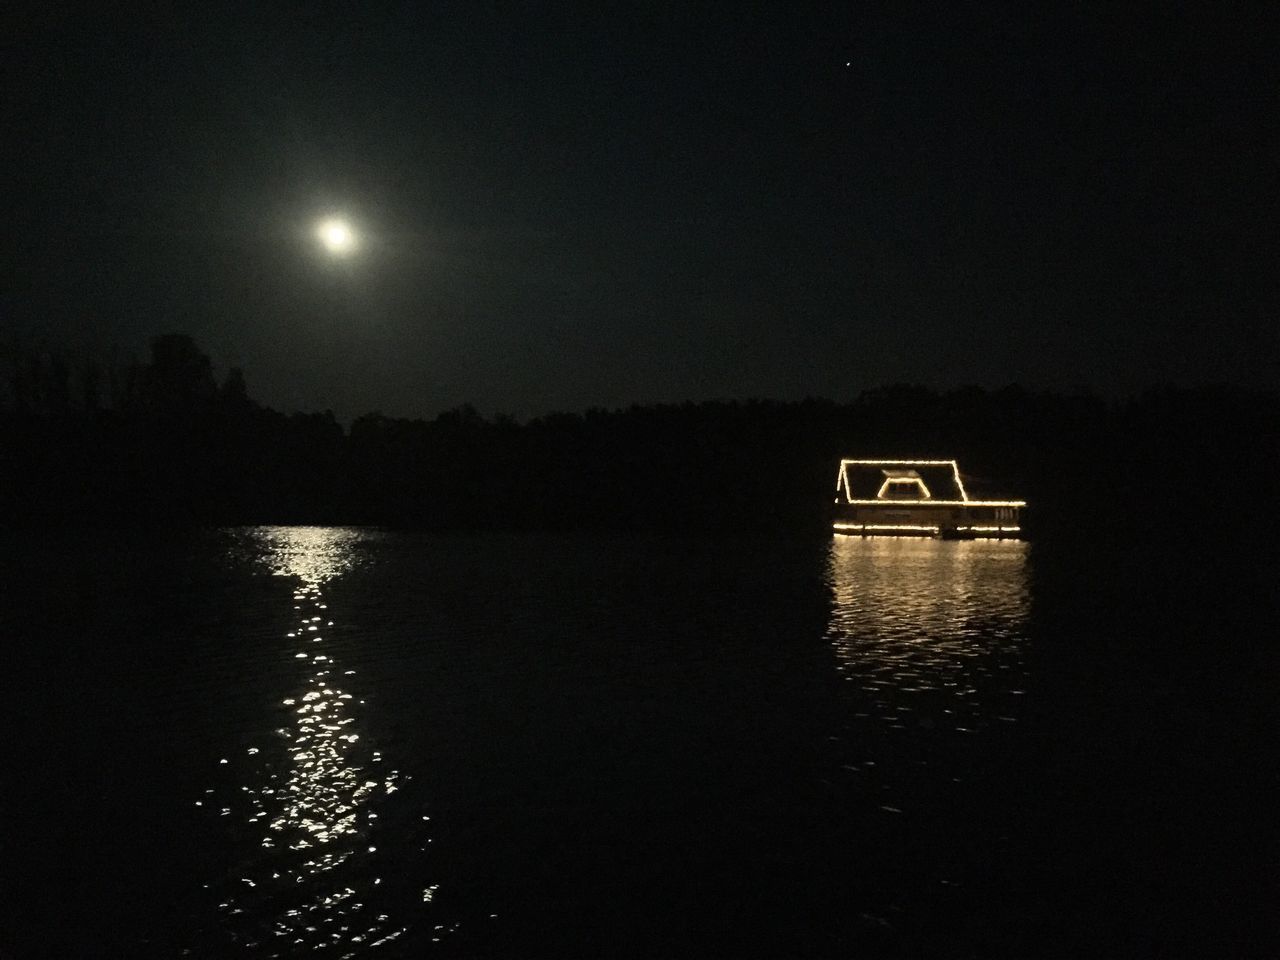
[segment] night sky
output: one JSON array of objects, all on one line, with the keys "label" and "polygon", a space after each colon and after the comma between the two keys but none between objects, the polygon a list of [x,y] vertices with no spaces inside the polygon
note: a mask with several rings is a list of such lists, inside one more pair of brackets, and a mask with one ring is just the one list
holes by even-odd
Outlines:
[{"label": "night sky", "polygon": [[[1277,34],[1262,5],[1154,6],[1139,14],[1099,5],[839,4],[497,4],[469,3],[177,5],[178,11],[131,18],[109,4],[89,20],[59,8],[6,33],[4,165],[8,223],[1,320],[11,336],[100,355],[142,356],[152,333],[186,331],[223,367],[243,366],[252,396],[277,408],[422,416],[462,403],[524,417],[552,410],[688,399],[826,396],[841,400],[889,381],[1127,392],[1160,382],[1279,386]],[[330,213],[348,217],[362,240],[355,256],[333,259],[315,242],[315,223]]]}]

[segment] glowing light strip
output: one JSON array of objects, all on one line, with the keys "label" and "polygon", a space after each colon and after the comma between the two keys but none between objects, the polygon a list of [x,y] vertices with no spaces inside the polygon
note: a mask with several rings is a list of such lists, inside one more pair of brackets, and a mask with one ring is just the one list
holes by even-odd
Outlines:
[{"label": "glowing light strip", "polygon": [[855,505],[871,505],[909,508],[923,508],[933,506],[1001,507],[1026,507],[1026,501],[994,501],[972,500],[936,500],[922,501],[871,499],[851,499],[846,502]]},{"label": "glowing light strip", "polygon": [[931,494],[921,478],[917,477],[887,477],[877,493],[877,499],[887,499],[885,495],[891,484],[909,484],[918,486],[922,494],[924,499],[931,499]]},{"label": "glowing light strip", "polygon": [[[833,523],[834,532],[841,535],[857,535],[913,532],[911,533],[924,532],[933,535],[941,535],[941,528],[937,526],[900,524],[894,525],[842,523]],[[1013,526],[998,527],[992,526],[956,526],[955,531],[962,532],[1017,533],[1021,531],[1021,527]]]},{"label": "glowing light strip", "polygon": [[837,477],[837,501],[843,484],[844,490],[844,494],[847,500],[851,499],[852,494],[848,479],[846,468],[847,461],[842,460]]},{"label": "glowing light strip", "polygon": [[[853,500],[847,472],[847,465],[872,466],[888,466],[892,465],[913,466],[951,466],[954,479],[962,499],[958,501],[934,500],[930,499],[929,504],[945,506],[953,506],[964,505],[986,507],[1026,507],[1026,501],[987,501],[970,499],[962,481],[956,460],[877,460],[841,459],[836,488],[838,493],[843,485],[847,502],[851,504],[871,504],[884,502],[880,497],[887,485],[882,486],[877,500]],[[928,497],[929,492],[921,479],[920,485]],[[899,505],[912,503],[910,501],[894,501]]]},{"label": "glowing light strip", "polygon": [[921,466],[951,466],[954,479],[963,501],[968,502],[969,498],[961,479],[956,460],[872,460],[842,459],[837,482],[838,491],[843,480],[847,497],[851,500],[851,492],[849,488],[846,469],[847,465],[883,466],[892,465]]},{"label": "glowing light strip", "polygon": [[872,531],[901,531],[906,530],[937,532],[941,529],[937,526],[900,524],[896,525],[842,523],[838,522],[833,524],[833,528],[837,530]]}]

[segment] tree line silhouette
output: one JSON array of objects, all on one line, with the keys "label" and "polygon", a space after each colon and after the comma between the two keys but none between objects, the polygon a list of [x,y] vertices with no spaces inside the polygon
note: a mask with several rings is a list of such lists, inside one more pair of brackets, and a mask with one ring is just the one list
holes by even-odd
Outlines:
[{"label": "tree line silhouette", "polygon": [[957,458],[973,494],[1020,496],[1031,502],[1027,522],[1032,534],[1164,536],[1213,529],[1219,538],[1273,536],[1278,481],[1273,464],[1280,420],[1280,395],[1225,387],[1156,389],[1123,401],[1024,390],[966,387],[944,392],[902,384],[866,390],[849,402],[734,400],[553,413],[520,423],[509,417],[487,419],[467,404],[424,421],[366,413],[344,429],[331,412],[283,414],[252,401],[239,369],[216,381],[210,360],[188,336],[154,337],[147,363],[71,362],[59,352],[8,350],[0,396],[0,505],[9,527],[94,523],[155,525],[282,523],[371,524],[439,530],[609,530],[821,532],[827,530],[838,459],[849,456]]}]

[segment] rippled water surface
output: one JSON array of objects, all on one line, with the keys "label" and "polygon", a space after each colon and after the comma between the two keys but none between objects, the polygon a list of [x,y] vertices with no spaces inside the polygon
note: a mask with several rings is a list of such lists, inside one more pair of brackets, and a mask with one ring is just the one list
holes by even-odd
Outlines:
[{"label": "rippled water surface", "polygon": [[269,717],[280,725],[236,762],[231,784],[205,790],[206,798],[196,803],[233,820],[228,828],[240,843],[260,837],[260,850],[242,859],[244,875],[218,906],[237,942],[273,953],[330,948],[345,955],[367,944],[370,949],[392,943],[406,928],[368,904],[374,888],[380,885],[370,829],[397,788],[398,774],[371,745],[361,722],[365,701],[347,690],[360,684],[355,669],[346,669],[323,587],[359,562],[360,533],[339,529],[277,528],[247,531],[234,539],[231,554],[262,559],[273,574],[294,581],[292,629],[285,634],[293,653],[295,676],[282,669],[283,695]]},{"label": "rippled water surface", "polygon": [[[1258,812],[1254,791],[1220,784],[1273,758],[1253,680],[1236,684],[1233,708],[1195,702],[1201,667],[1097,640],[1134,630],[1133,620],[1091,594],[1069,590],[1071,559],[1043,558],[1025,543],[839,538],[819,542],[601,537],[427,536],[341,528],[246,528],[168,539],[91,535],[11,551],[3,623],[11,658],[0,687],[7,745],[0,956],[235,956],[1016,954],[1175,947],[1199,880],[1264,876],[1274,834],[1233,826]],[[1271,880],[1231,889],[1235,945],[1265,945]]]}]

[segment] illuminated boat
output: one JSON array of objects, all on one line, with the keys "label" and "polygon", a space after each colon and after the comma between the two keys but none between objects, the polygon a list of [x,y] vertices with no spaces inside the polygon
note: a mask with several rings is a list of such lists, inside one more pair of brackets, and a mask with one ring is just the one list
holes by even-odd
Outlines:
[{"label": "illuminated boat", "polygon": [[970,499],[955,460],[866,460],[846,459],[841,461],[837,481],[833,527],[836,534],[860,536],[928,536],[959,539],[978,538],[1020,539],[1022,535],[1022,514],[1026,501]]}]

